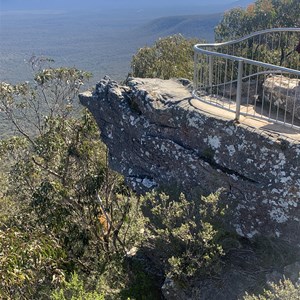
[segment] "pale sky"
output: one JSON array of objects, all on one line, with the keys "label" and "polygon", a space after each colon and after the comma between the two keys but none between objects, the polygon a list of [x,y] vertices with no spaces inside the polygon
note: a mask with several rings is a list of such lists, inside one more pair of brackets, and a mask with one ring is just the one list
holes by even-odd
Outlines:
[{"label": "pale sky", "polygon": [[118,7],[134,7],[142,9],[151,7],[151,8],[163,6],[166,7],[170,6],[171,7],[178,6],[182,7],[191,6],[201,6],[208,5],[225,4],[235,2],[235,0],[184,0],[186,1],[178,0],[50,0],[0,0],[0,8],[2,11],[7,10],[30,10],[32,9],[41,10],[45,9],[50,10],[55,10],[59,9],[64,10],[71,10],[86,9],[84,10],[104,9]]}]

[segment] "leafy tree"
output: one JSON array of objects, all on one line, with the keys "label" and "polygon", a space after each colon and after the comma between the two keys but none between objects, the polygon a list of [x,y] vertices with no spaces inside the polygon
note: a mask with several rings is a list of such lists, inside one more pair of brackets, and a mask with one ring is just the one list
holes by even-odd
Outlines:
[{"label": "leafy tree", "polygon": [[229,40],[244,36],[253,32],[270,28],[287,27],[300,27],[300,6],[298,0],[257,0],[254,4],[250,4],[246,9],[239,8],[235,8],[225,13],[220,23],[216,26],[215,30],[216,40],[219,41]]},{"label": "leafy tree", "polygon": [[[30,236],[28,247],[33,247],[34,251],[19,259],[20,253],[13,247],[16,258],[10,259],[8,250],[4,254],[3,261],[11,263],[3,264],[2,275],[8,279],[1,284],[5,293],[11,293],[12,297],[18,297],[17,291],[23,291],[23,298],[37,298],[38,292],[35,288],[35,278],[39,278],[41,286],[53,281],[53,273],[44,271],[45,275],[38,271],[38,267],[43,267],[47,260],[50,269],[50,259],[55,263],[60,262],[54,251],[64,251],[64,275],[77,270],[86,274],[96,274],[100,275],[106,271],[111,261],[122,261],[126,252],[139,243],[141,235],[142,219],[139,208],[139,199],[130,193],[123,183],[122,177],[109,169],[107,163],[107,150],[99,139],[99,130],[94,120],[86,110],[75,115],[73,104],[81,86],[90,75],[73,68],[54,68],[39,70],[33,82],[15,85],[0,83],[0,108],[15,127],[19,137],[0,141],[1,162],[5,164],[4,172],[8,175],[2,181],[8,185],[1,195],[0,206],[5,207],[8,202],[14,210],[0,215],[0,228],[8,228],[0,232],[6,245],[23,245],[24,241]],[[13,282],[13,290],[9,288],[13,281],[6,274],[15,275],[9,270],[20,270],[20,279]],[[18,220],[24,224],[21,228],[12,226],[11,219]],[[33,257],[40,257],[39,265]],[[36,233],[31,235],[32,228],[36,228]],[[29,270],[30,276],[22,268]],[[22,288],[26,282],[27,289]]]},{"label": "leafy tree", "polygon": [[74,108],[74,102],[77,98],[80,88],[84,83],[84,81],[90,78],[92,74],[73,68],[49,68],[45,69],[39,69],[36,74],[32,83],[29,82],[13,85],[3,82],[0,83],[0,110],[6,118],[12,123],[18,134],[20,134],[33,144],[32,136],[45,133],[49,128],[51,120],[57,117],[64,119],[70,116]]},{"label": "leafy tree", "polygon": [[147,77],[167,79],[174,77],[192,79],[193,75],[193,46],[200,41],[193,39],[187,39],[178,33],[177,35],[169,36],[164,38],[160,38],[152,47],[146,47],[142,48],[133,56],[131,64],[133,76],[145,78]]}]

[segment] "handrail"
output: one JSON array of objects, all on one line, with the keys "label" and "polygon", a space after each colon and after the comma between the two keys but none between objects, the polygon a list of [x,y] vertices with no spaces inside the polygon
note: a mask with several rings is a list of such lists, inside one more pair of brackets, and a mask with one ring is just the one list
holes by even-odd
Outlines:
[{"label": "handrail", "polygon": [[256,32],[253,33],[244,37],[231,41],[219,43],[198,44],[194,45],[194,51],[200,53],[204,54],[211,55],[237,61],[242,60],[245,62],[268,68],[275,68],[278,70],[285,72],[287,71],[293,73],[291,74],[300,75],[300,71],[271,64],[265,63],[258,61],[242,57],[220,53],[213,51],[208,50],[199,48],[200,47],[217,47],[231,45],[245,41],[249,39],[250,38],[261,35],[261,34],[279,32],[300,32],[300,28],[276,28],[272,29],[269,29]]},{"label": "handrail", "polygon": [[[289,54],[283,57],[285,59],[296,50],[295,45],[288,44],[296,40],[300,42],[300,28],[274,28],[256,32],[236,40],[218,43],[198,44],[194,45],[195,61],[193,95],[200,100],[212,104],[220,106],[220,100],[223,107],[228,110],[235,111],[237,121],[239,118],[240,114],[250,115],[248,112],[251,105],[251,97],[256,99],[253,108],[255,112],[257,109],[257,104],[261,101],[261,114],[254,113],[255,117],[270,120],[277,123],[283,123],[292,127],[300,128],[300,56],[299,61],[296,65],[297,69],[279,65],[259,60],[260,56],[255,60],[252,47],[252,58],[240,56],[242,51],[238,51],[237,55],[228,53],[230,48],[234,51],[240,48],[226,47],[227,46],[235,45],[246,41],[251,45],[255,44],[256,50],[271,48],[267,51],[274,51],[274,55],[281,52],[282,56],[282,47],[290,47]],[[234,109],[225,107],[225,89],[230,84],[230,98],[232,98],[232,94],[233,85],[236,85],[236,103]],[[285,37],[285,42],[277,44],[268,36],[280,32],[280,36],[275,35],[275,39]],[[283,88],[283,82],[287,87],[285,92],[279,95],[272,91],[275,85],[277,90]],[[244,81],[248,78],[248,93],[247,97],[243,96]],[[245,100],[246,97],[247,109],[247,113],[240,111],[241,102]],[[251,82],[251,78],[256,78],[255,89],[255,94],[251,95]],[[267,105],[269,113],[267,117],[263,116],[263,111]],[[280,109],[284,109],[282,120],[279,119]],[[272,118],[272,111],[278,109],[275,113],[276,118]],[[291,34],[295,34],[291,42],[289,38]],[[295,123],[297,118],[299,118],[299,126]],[[287,119],[291,113],[291,122]],[[231,71],[230,81],[227,79]],[[260,37],[265,34],[265,39]],[[266,48],[258,48],[263,45]],[[297,82],[299,82],[299,88],[297,88]],[[275,100],[275,96],[281,98]],[[203,94],[207,95],[204,100]],[[252,39],[252,43],[250,43],[249,39]],[[217,49],[208,49],[210,48],[219,48]],[[295,60],[297,57],[293,54]],[[275,62],[272,58],[271,62]],[[217,52],[222,51],[227,53]]]},{"label": "handrail", "polygon": [[294,69],[283,67],[276,65],[271,64],[245,58],[232,55],[225,54],[207,50],[197,49],[198,52],[204,54],[211,55],[228,59],[235,61],[242,61],[246,63],[250,63],[254,65],[272,69],[273,68],[280,71],[285,72],[287,72],[296,75],[300,75],[300,71]]},{"label": "handrail", "polygon": [[296,27],[294,28],[275,28],[258,31],[243,37],[235,40],[225,42],[217,43],[198,44],[195,45],[194,48],[198,46],[205,47],[212,47],[229,45],[241,42],[247,40],[252,37],[267,33],[280,32],[299,32],[300,30],[300,28],[296,28]]}]

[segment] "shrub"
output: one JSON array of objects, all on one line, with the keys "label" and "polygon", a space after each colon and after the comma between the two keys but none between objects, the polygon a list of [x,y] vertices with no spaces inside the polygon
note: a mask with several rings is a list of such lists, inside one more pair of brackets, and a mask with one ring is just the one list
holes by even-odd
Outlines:
[{"label": "shrub", "polygon": [[222,214],[223,210],[219,206],[218,201],[219,193],[213,194],[207,197],[202,197],[200,201],[188,201],[182,193],[178,200],[171,200],[170,197],[162,193],[158,195],[154,194],[148,194],[145,199],[147,204],[152,206],[150,214],[148,225],[150,231],[155,237],[154,241],[158,252],[162,255],[166,265],[166,274],[171,277],[184,281],[193,276],[200,274],[205,274],[207,275],[218,272],[220,267],[220,257],[224,254],[222,247],[218,242],[219,238],[219,233],[214,224],[210,221],[218,215]]},{"label": "shrub", "polygon": [[300,299],[300,285],[296,284],[294,284],[288,279],[284,279],[286,280],[281,281],[277,284],[272,283],[270,289],[268,290],[264,290],[263,294],[257,296],[253,295],[246,294],[243,298],[245,300],[293,300]]},{"label": "shrub", "polygon": [[57,239],[53,235],[44,233],[38,228],[20,228],[12,226],[10,228],[6,227],[0,230],[0,247],[1,251],[0,256],[0,299],[18,299],[27,298],[35,299],[39,298],[42,292],[50,289],[58,284],[63,280],[65,275],[63,270],[64,260],[66,256],[64,251],[58,243]]},{"label": "shrub", "polygon": [[136,77],[148,78],[158,78],[167,79],[176,77],[177,78],[183,77],[181,78],[193,79],[193,55],[194,57],[193,46],[200,41],[193,39],[187,39],[178,33],[177,35],[169,36],[164,38],[160,38],[152,47],[146,47],[142,48],[133,56],[131,64],[132,70],[132,75]]},{"label": "shrub", "polygon": [[74,273],[71,278],[72,279],[68,282],[67,280],[64,284],[64,287],[57,290],[52,293],[51,298],[51,299],[56,300],[103,300],[105,299],[103,294],[96,291],[86,291],[84,287],[83,281],[79,279],[78,273]]}]

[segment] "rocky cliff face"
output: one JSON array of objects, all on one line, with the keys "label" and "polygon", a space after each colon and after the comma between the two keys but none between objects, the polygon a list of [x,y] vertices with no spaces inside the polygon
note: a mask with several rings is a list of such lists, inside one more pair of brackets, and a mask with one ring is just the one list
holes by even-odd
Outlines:
[{"label": "rocky cliff face", "polygon": [[109,148],[110,166],[124,175],[127,182],[136,192],[144,192],[160,186],[170,186],[188,193],[192,191],[208,194],[222,188],[222,198],[229,206],[228,222],[231,228],[240,235],[250,238],[258,234],[277,237],[300,245],[300,142],[287,139],[273,133],[262,131],[218,117],[208,114],[196,108],[190,92],[184,85],[185,81],[131,78],[124,87],[107,78],[105,78],[98,83],[94,92],[87,92],[80,95],[80,100],[93,114],[101,130],[101,137]]}]

